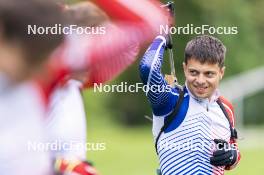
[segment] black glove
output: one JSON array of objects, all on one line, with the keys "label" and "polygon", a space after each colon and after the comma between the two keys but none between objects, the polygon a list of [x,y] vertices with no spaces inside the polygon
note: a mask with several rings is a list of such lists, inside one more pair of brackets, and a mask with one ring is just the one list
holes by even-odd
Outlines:
[{"label": "black glove", "polygon": [[210,163],[215,166],[232,166],[236,161],[238,156],[237,155],[237,151],[233,145],[228,144],[225,140],[219,139],[214,139],[214,143],[215,142],[217,146],[217,150],[213,153],[213,157],[210,158]]}]

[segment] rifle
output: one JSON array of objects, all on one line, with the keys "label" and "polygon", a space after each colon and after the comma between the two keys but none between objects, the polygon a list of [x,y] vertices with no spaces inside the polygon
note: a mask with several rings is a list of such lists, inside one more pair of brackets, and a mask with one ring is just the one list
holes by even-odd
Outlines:
[{"label": "rifle", "polygon": [[[174,63],[173,46],[173,42],[171,33],[169,32],[167,35],[166,51],[167,49],[169,52],[169,58],[171,74],[168,76],[166,77],[172,76],[173,81],[172,85],[173,87],[178,86],[179,86],[178,83],[176,75]],[[174,19],[175,13],[174,2],[172,1],[170,1],[164,5],[162,5],[163,8],[167,8],[168,12],[169,10],[170,18],[173,19]],[[173,22],[169,19],[168,18],[169,22],[169,27],[171,27],[173,26]]]}]

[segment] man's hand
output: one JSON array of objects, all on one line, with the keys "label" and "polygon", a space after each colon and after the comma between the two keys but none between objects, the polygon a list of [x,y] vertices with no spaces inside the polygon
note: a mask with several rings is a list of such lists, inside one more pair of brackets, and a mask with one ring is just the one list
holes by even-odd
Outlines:
[{"label": "man's hand", "polygon": [[165,77],[164,77],[167,83],[172,87],[176,86],[175,85],[175,82],[177,82],[177,78],[172,75],[165,74]]},{"label": "man's hand", "polygon": [[210,163],[215,166],[232,166],[236,161],[238,157],[237,155],[237,151],[233,145],[228,144],[225,140],[219,139],[214,139],[215,144],[216,142],[217,149],[213,154],[213,155],[210,159]]},{"label": "man's hand", "polygon": [[98,175],[98,173],[95,168],[91,165],[91,163],[85,161],[67,160],[59,158],[56,159],[55,167],[56,173],[65,174],[85,175]]}]

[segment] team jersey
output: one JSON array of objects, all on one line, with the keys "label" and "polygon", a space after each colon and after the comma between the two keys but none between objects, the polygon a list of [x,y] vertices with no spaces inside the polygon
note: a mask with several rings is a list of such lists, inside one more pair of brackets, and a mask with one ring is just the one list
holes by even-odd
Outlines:
[{"label": "team jersey", "polygon": [[[161,135],[157,145],[157,149],[162,175],[199,174],[216,174],[223,175],[225,169],[233,169],[238,162],[237,162],[231,167],[214,166],[209,163],[215,149],[214,139],[222,139],[230,143],[230,126],[228,120],[219,106],[216,101],[220,96],[218,89],[215,91],[210,100],[208,99],[198,99],[190,92],[187,85],[184,87],[184,98],[178,113],[177,115],[169,126]],[[169,115],[173,110],[179,97],[179,90],[176,88],[171,88],[166,82],[161,72],[161,67],[163,60],[163,55],[166,42],[165,38],[162,36],[158,36],[147,50],[140,63],[140,75],[143,82],[148,87],[154,86],[146,94],[151,105],[153,113],[153,132],[154,138],[156,138]],[[232,121],[234,125],[234,116],[231,104],[226,100],[222,100],[223,103]]]},{"label": "team jersey", "polygon": [[5,78],[4,83],[0,77],[0,139],[0,175],[50,175],[52,171],[49,154],[41,149],[45,140],[45,135],[43,117],[43,104],[39,96],[39,92],[35,85],[28,82],[22,84],[15,87]]}]

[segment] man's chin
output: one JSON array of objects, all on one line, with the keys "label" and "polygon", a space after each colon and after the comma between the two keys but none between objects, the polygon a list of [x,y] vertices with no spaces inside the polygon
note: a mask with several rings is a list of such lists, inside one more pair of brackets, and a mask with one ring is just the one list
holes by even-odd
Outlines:
[{"label": "man's chin", "polygon": [[194,96],[200,99],[208,99],[209,97],[210,96],[206,93],[200,94],[202,93],[195,93]]}]

